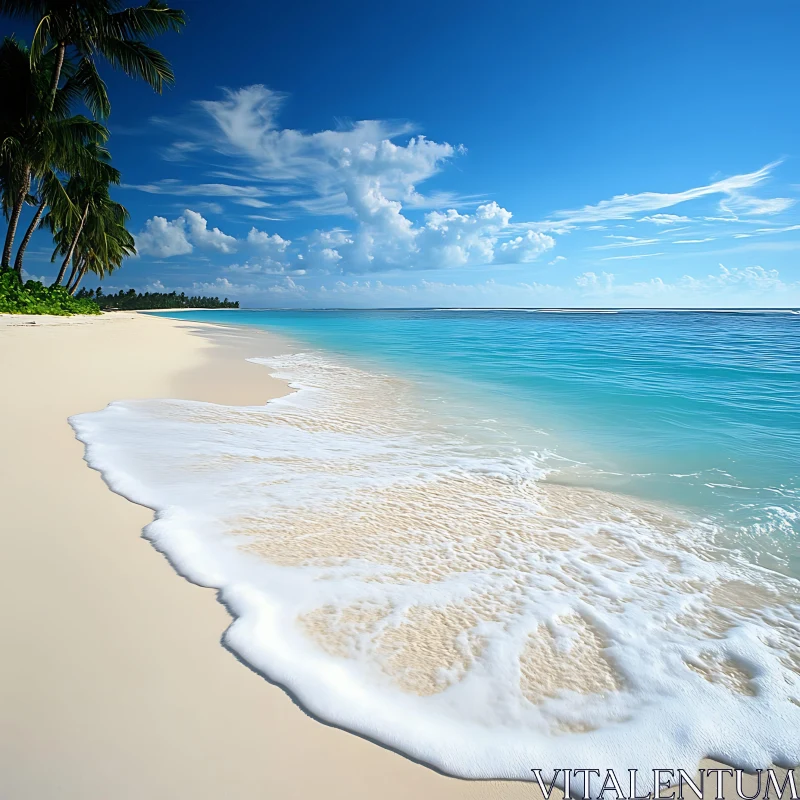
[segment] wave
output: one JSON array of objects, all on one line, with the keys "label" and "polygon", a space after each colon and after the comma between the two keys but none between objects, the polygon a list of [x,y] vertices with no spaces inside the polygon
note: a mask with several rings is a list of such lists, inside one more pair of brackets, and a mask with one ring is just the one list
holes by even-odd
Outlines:
[{"label": "wave", "polygon": [[144,534],[190,581],[216,588],[234,617],[224,642],[256,669],[289,689],[315,715],[461,778],[531,778],[530,768],[588,764],[649,770],[667,763],[691,767],[707,755],[751,769],[774,761],[800,764],[800,582],[751,564],[715,544],[714,526],[677,511],[616,494],[549,482],[542,456],[460,429],[419,403],[413,386],[394,377],[363,371],[312,352],[253,360],[291,383],[295,393],[261,407],[237,407],[173,400],[115,402],[103,410],[70,419],[91,466],[101,471],[111,489],[157,512]]}]

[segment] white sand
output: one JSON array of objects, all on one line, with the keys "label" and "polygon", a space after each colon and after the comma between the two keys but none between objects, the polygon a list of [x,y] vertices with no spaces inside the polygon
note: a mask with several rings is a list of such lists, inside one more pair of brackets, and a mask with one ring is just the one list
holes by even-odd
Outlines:
[{"label": "white sand", "polygon": [[0,316],[0,538],[2,573],[0,584],[0,796],[5,800],[52,798],[90,800],[206,798],[386,798],[509,798],[541,796],[533,786],[518,783],[468,782],[445,777],[374,744],[311,719],[284,693],[237,661],[218,641],[230,618],[212,591],[189,584],[139,534],[153,514],[110,492],[82,460],[83,450],[66,421],[69,415],[101,408],[116,398],[173,397],[236,404],[258,404],[287,390],[261,367],[244,362],[246,355],[269,355],[280,347],[274,338],[258,332],[233,332],[136,314],[118,313],[96,318],[31,318]]}]

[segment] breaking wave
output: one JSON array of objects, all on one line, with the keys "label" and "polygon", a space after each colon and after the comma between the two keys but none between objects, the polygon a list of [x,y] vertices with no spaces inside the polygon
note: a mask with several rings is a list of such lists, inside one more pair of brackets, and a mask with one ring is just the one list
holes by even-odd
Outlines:
[{"label": "breaking wave", "polygon": [[255,360],[291,383],[296,392],[262,407],[233,407],[174,400],[120,402],[70,420],[93,465],[114,491],[157,511],[145,534],[189,580],[216,588],[235,619],[225,635],[226,643],[257,670],[291,690],[312,713],[462,778],[531,778],[531,767],[550,769],[569,765],[651,769],[666,763],[692,767],[705,755],[749,768],[800,761],[800,583],[753,564],[719,545],[712,525],[679,510],[604,491],[555,483],[545,456],[513,445],[513,435],[494,436],[421,402],[410,383],[310,353]]}]

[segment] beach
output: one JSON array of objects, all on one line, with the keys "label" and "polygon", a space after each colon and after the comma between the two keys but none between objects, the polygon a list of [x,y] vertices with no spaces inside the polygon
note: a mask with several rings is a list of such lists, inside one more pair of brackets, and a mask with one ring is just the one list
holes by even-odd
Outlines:
[{"label": "beach", "polygon": [[[0,368],[9,388],[2,396],[3,480],[0,484],[4,575],[1,629],[5,655],[0,666],[0,706],[4,723],[0,735],[0,794],[5,798],[253,798],[325,797],[330,798],[493,798],[542,797],[537,785],[518,781],[464,780],[446,776],[380,745],[312,718],[287,692],[251,669],[220,641],[232,618],[213,590],[190,583],[140,533],[153,519],[152,511],[113,493],[84,459],[84,449],[66,419],[72,415],[101,410],[111,401],[157,398],[252,406],[289,394],[289,386],[246,358],[278,356],[293,345],[273,333],[128,313],[91,317],[0,317]],[[542,663],[535,681],[545,686],[554,676]],[[734,796],[733,776],[725,776],[725,796]],[[755,793],[753,779],[745,778],[745,791]],[[532,748],[530,769],[538,765]],[[702,767],[720,766],[704,759]]]},{"label": "beach", "polygon": [[0,483],[3,565],[1,696],[0,795],[17,800],[28,798],[290,798],[298,797],[357,798],[510,798],[535,796],[533,786],[508,782],[472,782],[446,777],[375,744],[310,718],[287,694],[239,662],[219,641],[231,618],[212,591],[189,583],[140,535],[153,513],[111,492],[83,460],[84,449],[66,420],[71,415],[100,409],[113,400],[166,397],[234,404],[259,404],[288,391],[286,385],[243,358],[275,352],[275,342],[263,332],[233,333],[219,328],[120,312],[90,318],[3,317],[0,323],[0,368],[5,380],[1,400],[3,479]]},{"label": "beach", "polygon": [[[2,247],[0,272],[0,800],[516,800],[800,800],[800,174],[795,152],[798,110],[781,99],[796,89],[800,8],[786,3],[721,16],[714,7],[643,4],[507,4],[494,10],[436,3],[419,16],[396,4],[356,3],[351,7],[248,3],[226,15],[211,3],[8,0],[0,5]],[[735,80],[708,79],[722,62]],[[634,93],[638,82],[676,91]],[[530,109],[555,111],[537,125]]]}]

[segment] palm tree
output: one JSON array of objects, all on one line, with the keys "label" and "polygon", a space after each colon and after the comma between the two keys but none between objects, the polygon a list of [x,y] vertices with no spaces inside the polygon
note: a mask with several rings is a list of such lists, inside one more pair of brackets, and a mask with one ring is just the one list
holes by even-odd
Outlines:
[{"label": "palm tree", "polygon": [[[0,81],[4,88],[4,101],[0,107],[0,205],[9,222],[0,264],[0,268],[9,269],[14,239],[23,207],[27,201],[40,206],[23,241],[26,246],[44,208],[42,201],[55,201],[61,189],[57,172],[70,173],[80,169],[90,169],[96,158],[95,149],[108,138],[108,132],[104,126],[83,116],[68,116],[71,102],[82,91],[71,67],[66,70],[67,80],[52,100],[49,96],[49,78],[55,67],[56,56],[49,54],[42,59],[41,69],[31,69],[28,49],[12,38],[6,38],[0,48]],[[15,262],[16,269],[21,277],[23,246]],[[35,183],[39,197],[29,194]]]},{"label": "palm tree", "polygon": [[[106,163],[98,161],[89,174],[73,176],[66,185],[65,191],[70,200],[69,204],[63,203],[50,209],[43,222],[52,232],[56,246],[51,261],[59,254],[64,256],[58,275],[52,285],[59,285],[62,281],[69,265],[73,262],[73,270],[68,283],[73,279],[79,267],[78,260],[73,261],[82,234],[88,223],[90,228],[99,224],[97,220],[106,216],[111,206],[120,206],[111,200],[109,192],[109,184],[119,184],[120,177],[118,171]],[[123,209],[122,224],[127,218],[127,212]]]},{"label": "palm tree", "polygon": [[125,223],[129,217],[127,210],[120,204],[112,201],[106,204],[95,213],[82,232],[73,257],[74,264],[73,273],[67,285],[69,293],[73,296],[87,271],[91,271],[101,278],[110,273],[120,266],[125,257],[136,254],[134,238],[125,227]]},{"label": "palm tree", "polygon": [[167,59],[158,51],[145,44],[142,40],[171,31],[180,31],[186,21],[184,11],[170,8],[159,0],[149,0],[146,5],[124,9],[120,0],[0,0],[0,12],[13,16],[31,18],[37,25],[31,48],[32,61],[37,64],[44,53],[53,52],[55,56],[55,67],[51,75],[50,96],[55,97],[63,67],[67,59],[69,47],[77,58],[76,76],[82,86],[86,104],[95,116],[106,116],[111,111],[105,85],[97,71],[95,60],[97,55],[104,57],[113,67],[122,69],[128,75],[144,80],[160,94],[164,84],[174,84],[174,75]]}]

